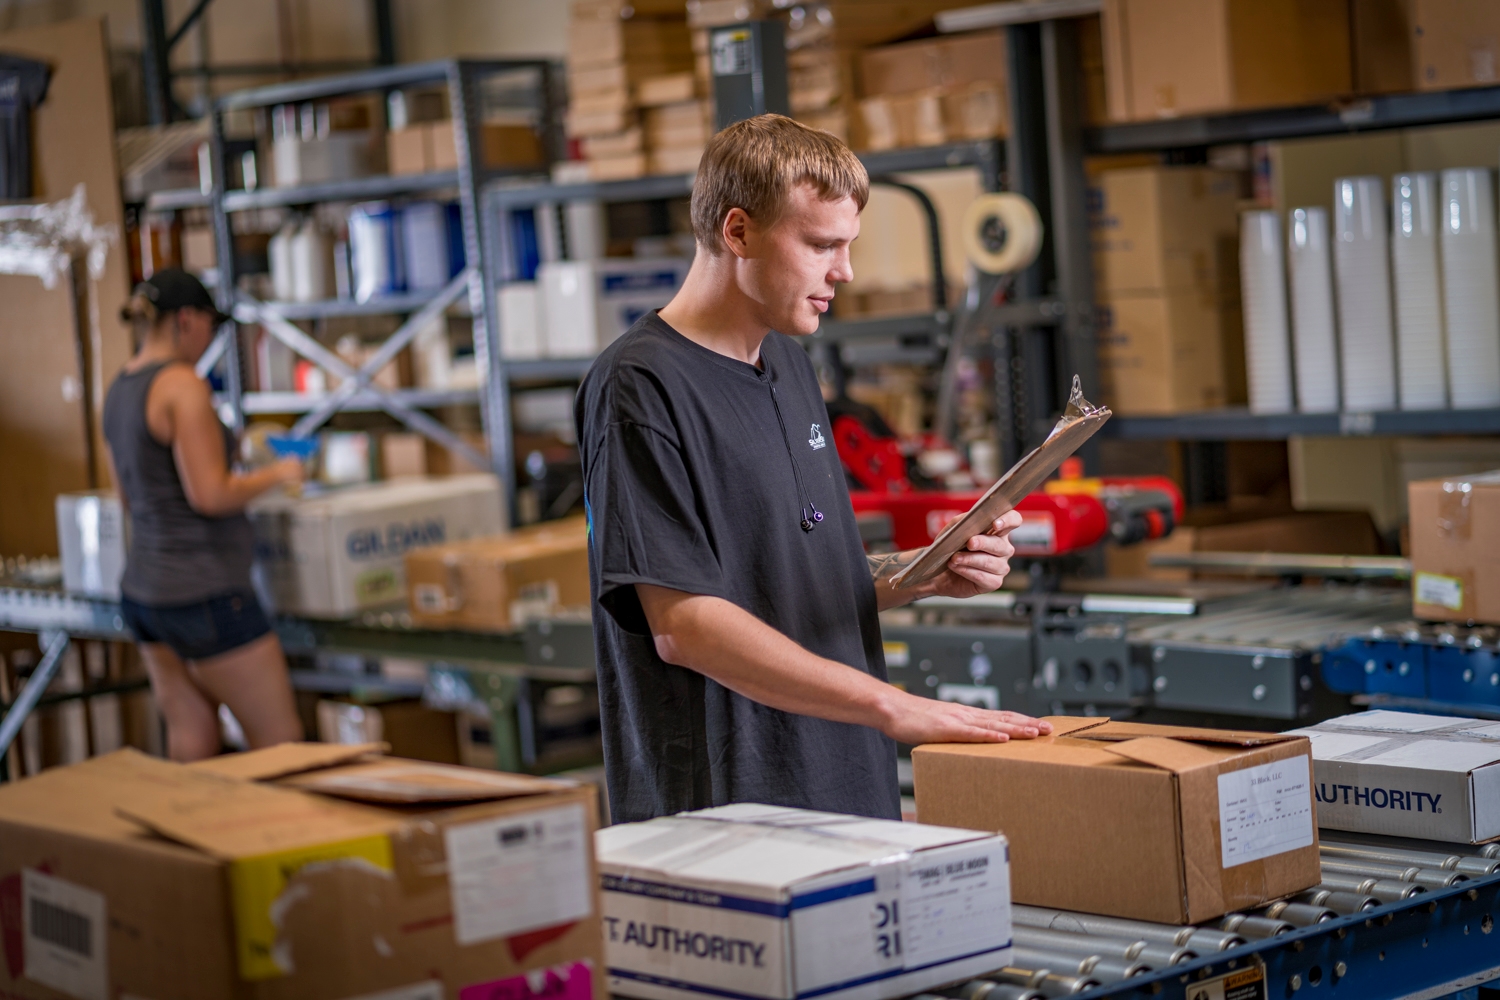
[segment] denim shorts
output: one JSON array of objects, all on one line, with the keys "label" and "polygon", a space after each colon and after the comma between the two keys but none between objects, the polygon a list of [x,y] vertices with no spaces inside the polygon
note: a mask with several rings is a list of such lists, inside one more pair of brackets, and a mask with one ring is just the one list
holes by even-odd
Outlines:
[{"label": "denim shorts", "polygon": [[149,606],[121,597],[122,618],[140,643],[164,643],[185,660],[201,660],[218,656],[246,645],[271,631],[271,625],[254,592],[249,589],[233,591],[190,604],[174,606]]}]

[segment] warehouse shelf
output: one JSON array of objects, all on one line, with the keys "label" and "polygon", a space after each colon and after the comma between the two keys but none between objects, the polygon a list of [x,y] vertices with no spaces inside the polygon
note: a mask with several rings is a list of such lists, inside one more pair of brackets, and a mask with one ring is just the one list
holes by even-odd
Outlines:
[{"label": "warehouse shelf", "polygon": [[1500,433],[1500,409],[1409,411],[1386,411],[1366,413],[1297,414],[1253,414],[1245,409],[1227,409],[1157,417],[1115,417],[1106,424],[1100,433],[1113,438],[1143,440],[1273,440],[1296,436],[1422,436]]},{"label": "warehouse shelf", "polygon": [[377,68],[354,73],[281,83],[240,90],[220,98],[217,105],[224,110],[238,110],[309,101],[367,91],[385,90],[429,83],[447,83],[454,64],[447,59]]},{"label": "warehouse shelf", "polygon": [[1104,126],[1085,131],[1085,142],[1090,152],[1104,154],[1329,135],[1500,118],[1500,86],[1460,90],[1384,95],[1341,103],[1265,109],[1231,114],[1187,117]]},{"label": "warehouse shelf", "polygon": [[[650,176],[636,179],[568,184],[492,184],[485,194],[499,209],[517,209],[552,203],[585,200],[614,202],[690,197],[694,174]],[[997,177],[1003,159],[1001,143],[997,140],[982,140],[907,149],[861,153],[859,157],[872,177],[895,173],[966,166],[978,166],[988,179]]]},{"label": "warehouse shelf", "polygon": [[267,301],[260,304],[263,309],[289,320],[410,313],[417,311],[434,297],[434,291],[385,296],[365,301],[358,301],[351,299],[335,299],[306,302],[280,301]]},{"label": "warehouse shelf", "polygon": [[[318,407],[329,394],[313,393],[266,391],[244,393],[241,398],[243,412],[250,415],[307,413]],[[387,393],[406,405],[420,409],[476,403],[479,391],[473,388],[441,390],[404,389]],[[382,394],[371,391],[361,391],[340,405],[340,411],[359,412],[373,412],[383,409],[379,398]],[[216,398],[217,403],[226,402],[221,398]]]},{"label": "warehouse shelf", "polygon": [[167,211],[198,207],[208,207],[211,203],[211,195],[196,188],[186,188],[151,192],[145,197],[144,206],[149,211]]},{"label": "warehouse shelf", "polygon": [[235,212],[261,208],[313,204],[323,202],[377,200],[399,195],[456,187],[459,182],[457,170],[408,175],[380,175],[333,182],[295,186],[259,188],[253,191],[239,190],[225,192],[222,201],[225,212]]}]

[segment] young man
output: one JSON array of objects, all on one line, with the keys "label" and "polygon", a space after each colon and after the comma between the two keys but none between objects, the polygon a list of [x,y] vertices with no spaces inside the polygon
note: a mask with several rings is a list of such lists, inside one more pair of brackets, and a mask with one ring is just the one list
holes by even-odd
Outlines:
[{"label": "young man", "polygon": [[983,710],[910,695],[887,683],[877,611],[933,594],[966,597],[998,589],[1008,571],[1014,512],[995,522],[997,534],[975,536],[930,585],[896,592],[889,579],[915,552],[866,559],[813,366],[793,337],[815,333],[839,283],[852,280],[849,253],[869,191],[865,168],[838,139],[781,116],[766,115],[733,124],[709,141],[691,196],[697,255],[682,289],[668,306],[644,317],[599,357],[581,386],[575,408],[590,524],[590,564],[608,790],[616,823],[743,800],[899,819],[894,743],[1002,741],[1048,733],[1049,725],[1016,713]]}]

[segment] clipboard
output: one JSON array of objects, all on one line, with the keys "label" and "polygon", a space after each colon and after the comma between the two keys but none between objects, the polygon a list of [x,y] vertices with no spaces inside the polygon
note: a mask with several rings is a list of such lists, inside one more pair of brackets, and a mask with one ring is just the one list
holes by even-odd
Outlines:
[{"label": "clipboard", "polygon": [[970,538],[979,534],[991,534],[994,520],[1014,508],[1022,498],[1036,489],[1113,415],[1107,407],[1090,404],[1082,395],[1080,379],[1075,374],[1066,408],[1045,441],[1010,468],[965,514],[951,522],[914,560],[891,578],[892,586],[899,590],[923,584],[944,571],[951,556],[965,548]]}]

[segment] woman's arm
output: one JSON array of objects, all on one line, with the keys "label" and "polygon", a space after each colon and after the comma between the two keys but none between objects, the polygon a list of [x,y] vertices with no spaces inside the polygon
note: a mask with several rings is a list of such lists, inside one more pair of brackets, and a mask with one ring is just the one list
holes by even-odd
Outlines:
[{"label": "woman's arm", "polygon": [[186,498],[195,512],[211,518],[241,513],[255,497],[279,484],[300,481],[303,475],[301,461],[289,458],[247,473],[230,472],[225,452],[222,426],[213,408],[210,387],[188,369],[175,366],[158,375],[158,382],[167,382],[160,387],[167,393],[167,413],[170,423],[173,454]]}]

